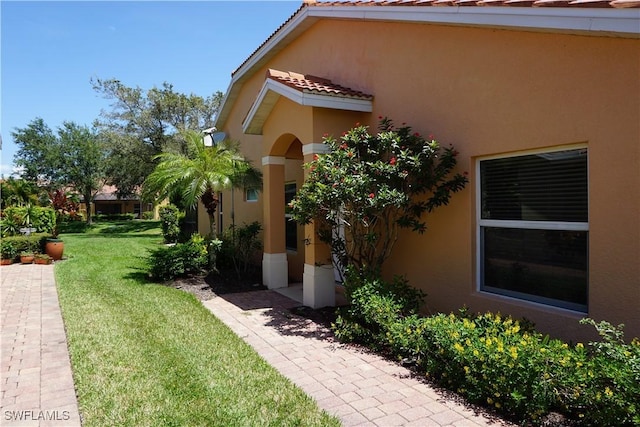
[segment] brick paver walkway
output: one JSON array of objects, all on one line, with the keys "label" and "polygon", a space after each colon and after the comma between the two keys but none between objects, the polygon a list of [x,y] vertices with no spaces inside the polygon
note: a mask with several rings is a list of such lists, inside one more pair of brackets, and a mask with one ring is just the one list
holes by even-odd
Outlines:
[{"label": "brick paver walkway", "polygon": [[301,304],[272,291],[261,291],[220,296],[202,303],[256,350],[264,359],[315,399],[320,407],[340,418],[345,426],[501,426],[508,425],[500,420],[493,420],[445,397],[427,384],[412,376],[409,370],[375,355],[339,343],[334,340],[331,331],[307,319],[293,315],[288,309]]},{"label": "brick paver walkway", "polygon": [[0,426],[81,426],[63,323],[55,283],[52,265],[14,265],[0,267],[1,284],[0,288],[1,310],[1,400]]}]

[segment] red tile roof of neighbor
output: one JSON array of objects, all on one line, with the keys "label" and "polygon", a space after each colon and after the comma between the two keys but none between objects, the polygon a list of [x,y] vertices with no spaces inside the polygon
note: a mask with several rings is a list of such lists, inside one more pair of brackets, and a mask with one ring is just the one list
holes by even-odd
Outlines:
[{"label": "red tile roof of neighbor", "polygon": [[309,93],[318,93],[337,96],[361,99],[373,99],[372,95],[368,94],[333,83],[327,79],[311,75],[305,75],[293,72],[285,72],[273,69],[269,69],[267,73],[267,78],[277,81],[287,86],[299,91]]}]

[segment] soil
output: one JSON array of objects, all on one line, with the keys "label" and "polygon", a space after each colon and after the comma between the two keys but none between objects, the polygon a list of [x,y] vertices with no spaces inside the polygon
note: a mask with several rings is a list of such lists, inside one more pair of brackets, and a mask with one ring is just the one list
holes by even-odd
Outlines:
[{"label": "soil", "polygon": [[167,284],[175,288],[194,294],[200,301],[204,301],[212,299],[218,295],[233,293],[266,290],[267,288],[261,284],[261,278],[258,273],[248,274],[240,278],[235,271],[225,271],[221,270],[219,273],[212,272],[207,275],[189,277],[177,279]]}]

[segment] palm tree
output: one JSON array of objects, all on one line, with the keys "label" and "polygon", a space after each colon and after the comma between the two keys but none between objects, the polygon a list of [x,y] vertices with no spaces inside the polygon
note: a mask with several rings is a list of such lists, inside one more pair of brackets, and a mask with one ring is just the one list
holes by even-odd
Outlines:
[{"label": "palm tree", "polygon": [[215,214],[218,204],[217,193],[223,190],[242,187],[256,189],[261,188],[262,181],[260,171],[256,170],[239,152],[237,143],[226,140],[211,147],[205,147],[202,134],[194,131],[185,131],[184,136],[187,146],[186,153],[162,153],[155,158],[160,162],[144,182],[144,194],[154,194],[157,199],[164,199],[172,195],[179,195],[186,206],[196,207],[198,201],[202,202],[209,216],[210,232],[210,238],[215,240]]}]

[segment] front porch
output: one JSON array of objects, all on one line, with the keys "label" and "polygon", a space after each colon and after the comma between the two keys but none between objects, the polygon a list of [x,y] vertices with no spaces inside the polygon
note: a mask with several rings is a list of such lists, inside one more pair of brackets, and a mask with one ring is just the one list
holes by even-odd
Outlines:
[{"label": "front porch", "polygon": [[335,84],[329,80],[313,76],[274,70],[268,70],[264,83],[241,126],[245,134],[262,136],[264,254],[262,262],[263,272],[263,284],[272,290],[277,290],[294,295],[294,299],[311,308],[318,308],[340,304],[344,301],[344,292],[336,294],[336,277],[330,248],[318,238],[314,223],[300,225],[293,223],[288,215],[288,204],[305,181],[308,171],[302,167],[327,152],[328,146],[321,142],[326,135],[338,136],[358,122],[366,122],[371,111],[373,96]]}]

